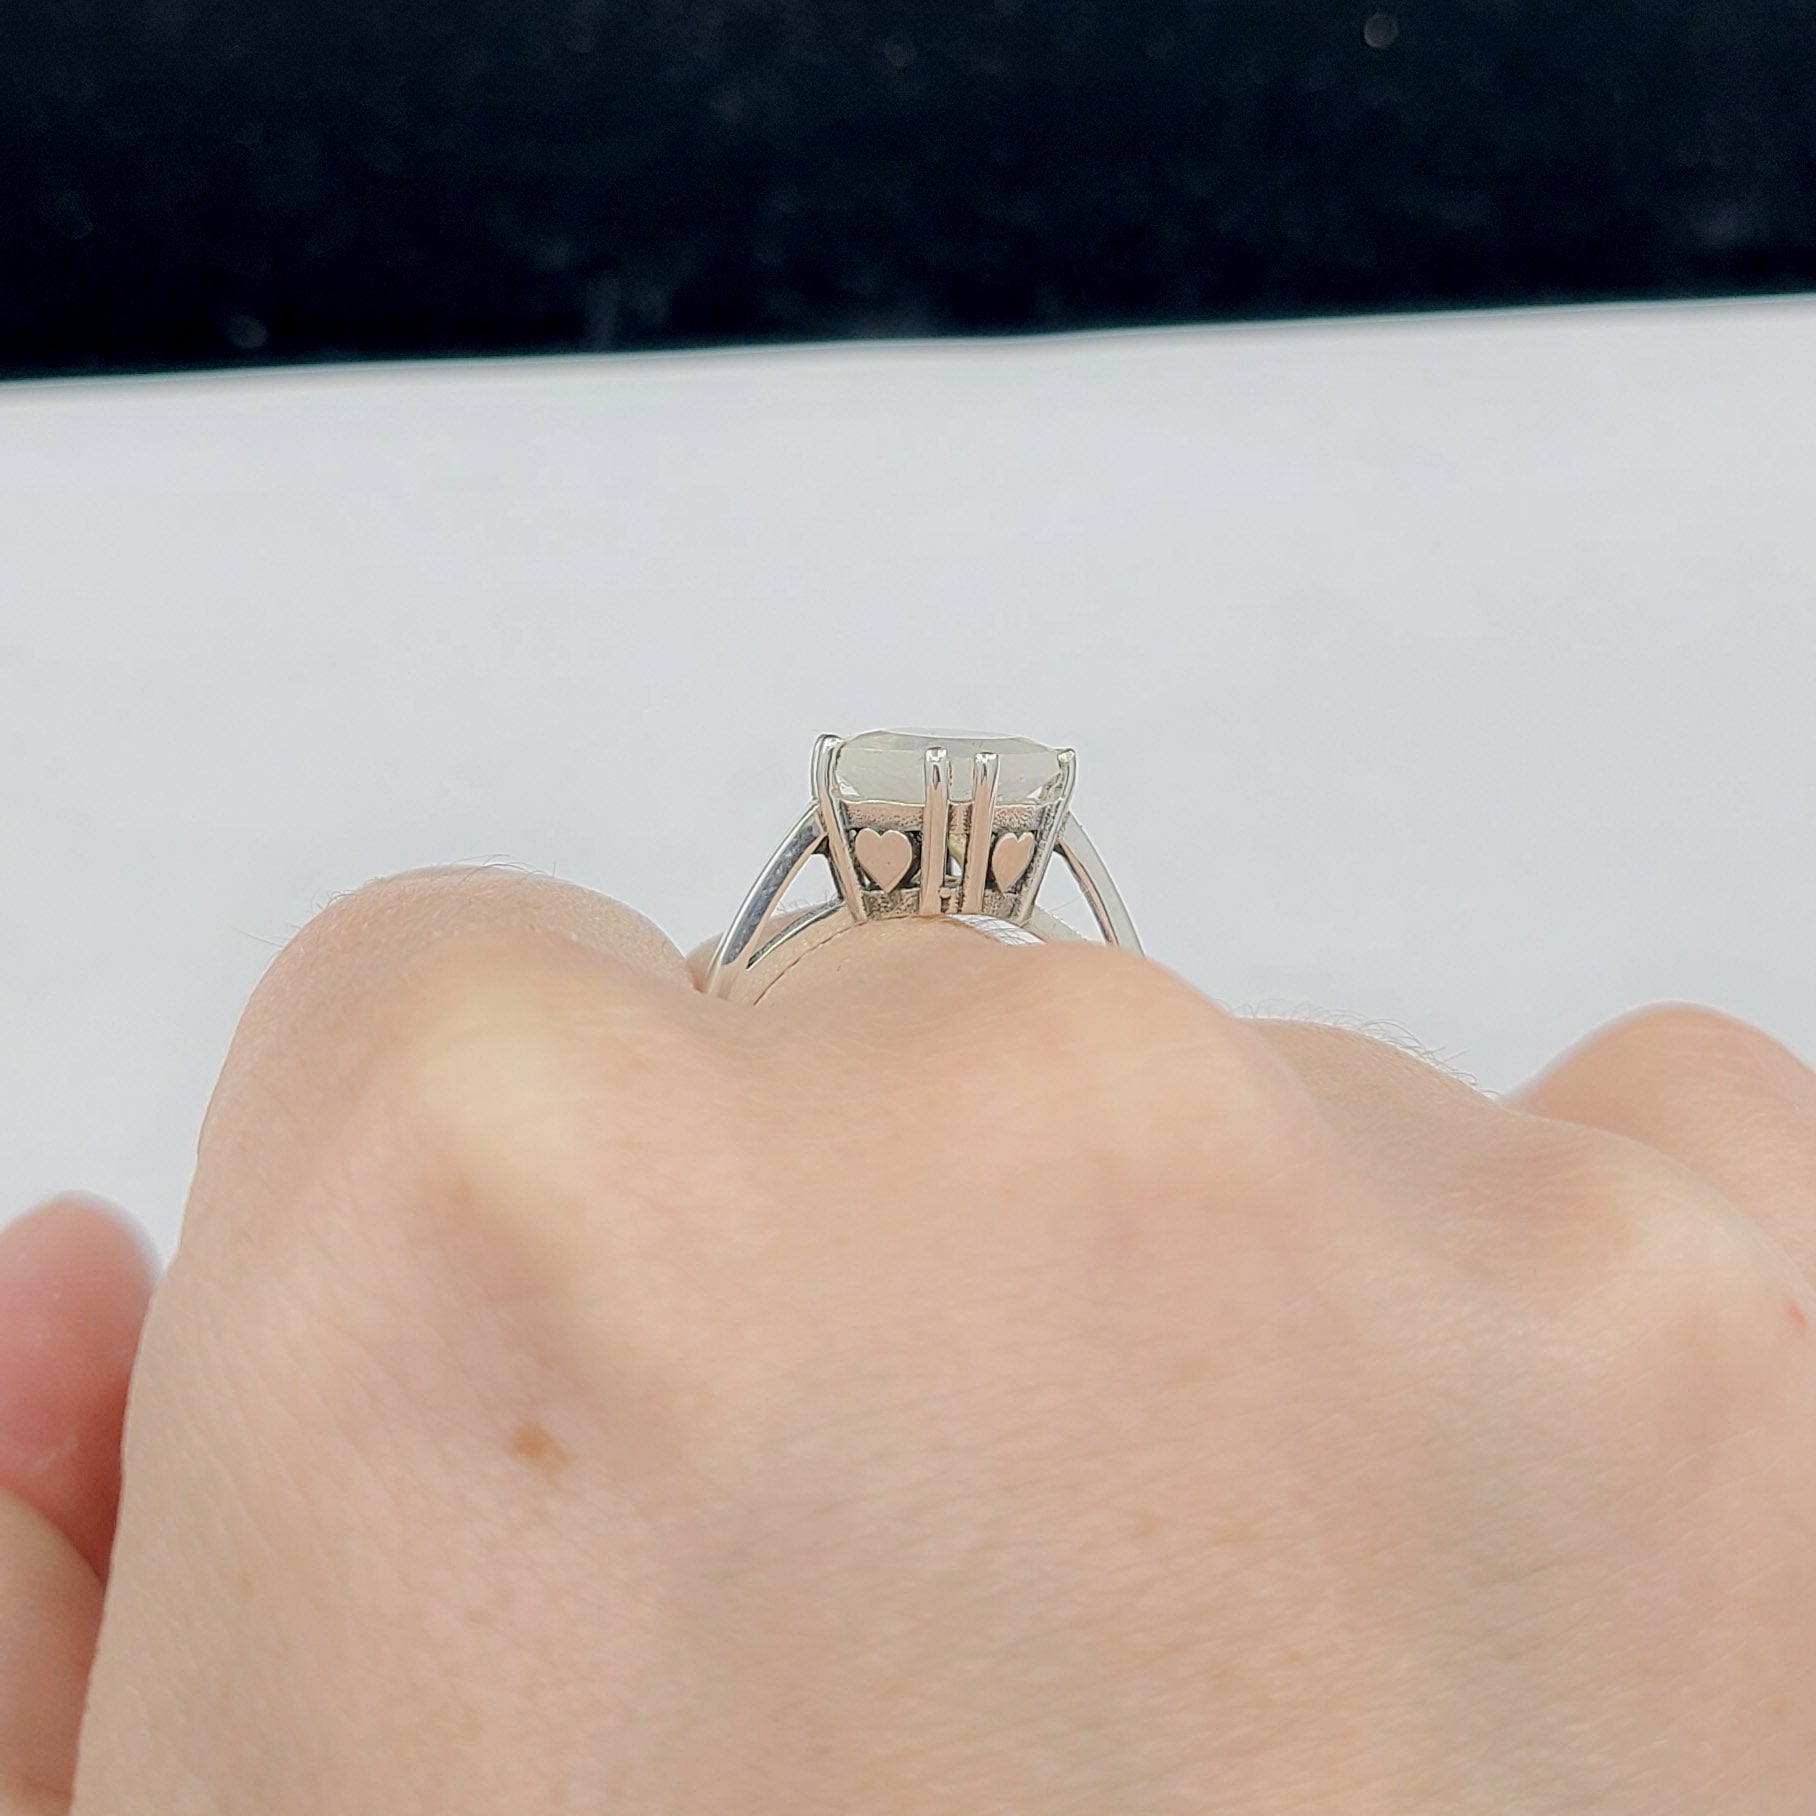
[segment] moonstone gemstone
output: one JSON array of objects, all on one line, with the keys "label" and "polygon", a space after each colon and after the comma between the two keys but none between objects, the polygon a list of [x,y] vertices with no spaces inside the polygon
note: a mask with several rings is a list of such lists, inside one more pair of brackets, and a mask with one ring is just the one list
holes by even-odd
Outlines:
[{"label": "moonstone gemstone", "polygon": [[870,732],[846,741],[839,752],[835,774],[840,785],[860,800],[914,806],[924,800],[923,753],[930,748],[945,748],[949,760],[951,801],[969,802],[975,790],[977,755],[994,751],[998,757],[995,797],[997,806],[1033,806],[1060,773],[1056,752],[1025,738],[911,730]]}]

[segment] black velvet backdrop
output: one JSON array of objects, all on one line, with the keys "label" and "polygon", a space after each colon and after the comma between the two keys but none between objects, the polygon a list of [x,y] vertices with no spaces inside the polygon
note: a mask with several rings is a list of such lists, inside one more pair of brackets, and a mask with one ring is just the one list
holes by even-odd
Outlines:
[{"label": "black velvet backdrop", "polygon": [[1008,330],[1575,298],[1659,296],[1816,287],[1816,0],[1412,0],[1380,10],[1325,0],[220,0],[0,0],[0,371],[22,373],[310,358]]}]

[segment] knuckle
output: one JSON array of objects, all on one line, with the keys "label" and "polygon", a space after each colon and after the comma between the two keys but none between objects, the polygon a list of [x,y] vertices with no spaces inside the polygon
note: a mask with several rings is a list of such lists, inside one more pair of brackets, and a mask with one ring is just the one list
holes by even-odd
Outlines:
[{"label": "knuckle", "polygon": [[[1532,1238],[1532,1253],[1554,1268],[1565,1292],[1595,1281],[1599,1273],[1625,1274],[1662,1241],[1710,1221],[1713,1193],[1686,1168],[1638,1142],[1597,1129],[1559,1126],[1548,1130],[1513,1173],[1514,1189],[1525,1204],[1516,1208],[1516,1230]],[[1529,1212],[1524,1222],[1517,1217],[1519,1207]]]},{"label": "knuckle", "polygon": [[1169,1195],[1229,1188],[1258,1160],[1276,1165],[1282,1148],[1305,1135],[1303,1106],[1282,1066],[1253,1032],[1172,974],[1137,955],[1100,946],[1056,944],[1022,953],[1002,971],[981,1007],[993,1050],[1016,1057],[999,1075],[1063,1131],[1062,1151],[1127,1187],[1145,1185]]},{"label": "knuckle", "polygon": [[1731,1362],[1755,1350],[1761,1330],[1775,1331],[1791,1276],[1759,1233],[1715,1191],[1678,1163],[1639,1143],[1590,1129],[1556,1135],[1525,1172],[1524,1266],[1516,1267],[1524,1316],[1536,1313],[1539,1344],[1567,1363],[1577,1395],[1597,1374],[1629,1391],[1641,1390],[1658,1406],[1680,1403],[1686,1393],[1707,1392],[1709,1380],[1732,1374]]},{"label": "knuckle", "polygon": [[394,951],[402,941],[445,922],[450,898],[490,905],[520,881],[514,874],[491,866],[461,868],[432,868],[404,872],[371,881],[332,898],[302,927],[279,954],[261,984],[261,993],[286,997],[315,980],[331,980],[347,969],[359,967],[368,954]]},{"label": "knuckle", "polygon": [[1641,1143],[1589,1127],[1556,1125],[1545,1128],[1544,1138],[1530,1153],[1531,1168],[1526,1181],[1558,1229],[1575,1225],[1599,1231],[1615,1230],[1623,1235],[1652,1228],[1667,1211],[1685,1209],[1685,1200],[1698,1197],[1696,1183],[1683,1167]]},{"label": "knuckle", "polygon": [[283,1320],[306,1331],[308,1391],[336,1416],[414,1380],[439,1393],[457,1379],[503,1378],[531,1365],[594,1391],[632,1347],[643,1379],[671,1347],[674,1319],[645,1314],[647,1263],[662,1213],[672,1207],[673,1152],[702,1152],[701,1067],[711,1063],[704,1040],[657,993],[601,983],[594,956],[564,941],[516,929],[453,937],[390,987],[329,1153],[289,1214],[261,1232],[270,1293],[300,1314]]},{"label": "knuckle", "polygon": [[1808,1068],[1781,1043],[1757,1027],[1727,1014],[1698,1005],[1666,1004],[1643,1011],[1610,1030],[1601,1040],[1602,1059],[1628,1063],[1648,1073],[1690,1081],[1704,1081],[1725,1089],[1770,1090],[1796,1079],[1808,1085],[1812,1076]]},{"label": "knuckle", "polygon": [[[642,978],[562,934],[516,923],[451,924],[442,937],[389,949],[373,933],[373,916],[419,912],[384,884],[328,912],[334,919],[305,936],[322,945],[346,938],[358,954],[317,1001],[253,1032],[215,1098],[197,1180],[198,1227],[238,1229],[284,1265],[365,1268],[382,1248],[423,1244],[428,1252],[481,1254],[496,1235],[541,1265],[559,1266],[582,1230],[598,1228],[611,1207],[636,1205],[641,1183],[659,1172],[662,1146],[694,1138],[678,1126],[711,1091],[700,1082],[713,1053],[682,991]],[[510,1247],[496,1255],[501,1277],[512,1272]]]},{"label": "knuckle", "polygon": [[411,980],[445,951],[518,936],[619,952],[651,974],[667,971],[677,983],[685,977],[680,959],[646,920],[620,904],[549,877],[495,864],[427,868],[380,879],[335,898],[299,931],[271,965],[248,1009],[241,1028],[296,1037],[330,1018],[346,1029],[349,1005],[388,1001],[393,985]]},{"label": "knuckle", "polygon": [[569,1018],[555,1001],[545,955],[506,935],[464,940],[424,961],[396,992],[388,1014],[379,1071],[379,1089],[410,1126],[472,1170],[485,1171],[488,1150],[525,1149],[549,1129],[573,1094],[574,1042]]},{"label": "knuckle", "polygon": [[1080,942],[1054,942],[1025,949],[998,970],[992,994],[994,1012],[1028,1023],[1038,1021],[1040,1032],[1087,1040],[1174,1030],[1182,1023],[1195,1022],[1208,1004],[1183,982],[1141,956],[1120,949]]},{"label": "knuckle", "polygon": [[696,1094],[708,1054],[705,1043],[666,1000],[602,977],[592,955],[533,931],[510,929],[463,936],[421,961],[390,1003],[377,1073],[377,1093],[405,1130],[433,1150],[473,1196],[485,1199],[488,1184],[508,1194],[532,1191],[549,1176],[582,1173],[611,1154],[620,1172],[625,1154],[638,1151]]}]

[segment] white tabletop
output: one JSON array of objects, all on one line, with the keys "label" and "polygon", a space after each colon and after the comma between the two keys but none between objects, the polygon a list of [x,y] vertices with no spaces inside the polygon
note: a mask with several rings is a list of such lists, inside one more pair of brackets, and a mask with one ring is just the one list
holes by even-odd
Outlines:
[{"label": "white tabletop", "polygon": [[1491,1087],[1510,1084],[1592,1023],[1652,998],[1712,999],[1816,1051],[1816,300],[1114,335],[23,386],[0,390],[0,841],[12,868],[0,905],[0,1217],[65,1184],[115,1195],[173,1241],[197,1123],[240,1003],[276,947],[328,897],[378,874],[431,861],[498,858],[550,869],[636,901],[689,944],[729,911],[803,800],[814,733],[926,722],[1020,732],[1080,748],[1079,808],[1159,958],[1234,1006],[1316,1010],[1398,1025]]}]

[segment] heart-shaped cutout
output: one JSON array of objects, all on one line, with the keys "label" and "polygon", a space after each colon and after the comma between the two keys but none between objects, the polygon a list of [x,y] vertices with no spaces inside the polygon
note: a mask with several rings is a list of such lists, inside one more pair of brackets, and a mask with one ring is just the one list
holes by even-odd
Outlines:
[{"label": "heart-shaped cutout", "polygon": [[1017,833],[1004,833],[998,836],[992,853],[991,868],[998,887],[1005,893],[1012,892],[1025,874],[1034,854],[1036,836],[1030,830]]},{"label": "heart-shaped cutout", "polygon": [[866,826],[858,830],[854,842],[855,855],[861,868],[880,890],[891,891],[903,882],[914,862],[914,849],[909,837],[900,830],[892,829],[881,831]]}]

